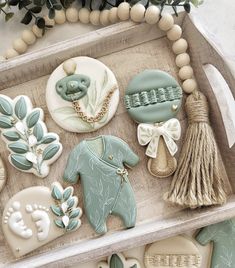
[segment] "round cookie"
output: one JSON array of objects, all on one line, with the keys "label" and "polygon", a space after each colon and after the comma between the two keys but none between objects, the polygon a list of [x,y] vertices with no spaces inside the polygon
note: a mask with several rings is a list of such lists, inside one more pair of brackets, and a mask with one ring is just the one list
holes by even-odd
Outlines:
[{"label": "round cookie", "polygon": [[144,258],[145,268],[165,268],[169,267],[192,268],[201,268],[201,260],[202,258],[199,250],[194,242],[190,237],[180,235],[173,237],[160,241],[156,242],[147,246],[145,252]]},{"label": "round cookie", "polygon": [[95,59],[87,57],[76,57],[65,62],[56,68],[51,75],[48,81],[46,91],[46,100],[49,112],[56,123],[66,130],[79,133],[95,131],[107,124],[114,115],[117,109],[119,101],[119,91],[116,79],[111,70],[101,62]]}]

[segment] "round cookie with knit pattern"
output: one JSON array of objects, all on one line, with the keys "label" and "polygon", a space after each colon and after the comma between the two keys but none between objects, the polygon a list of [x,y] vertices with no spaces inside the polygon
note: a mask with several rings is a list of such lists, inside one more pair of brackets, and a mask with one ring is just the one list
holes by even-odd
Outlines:
[{"label": "round cookie with knit pattern", "polygon": [[55,69],[48,80],[46,92],[46,100],[49,112],[54,120],[58,125],[66,130],[79,133],[90,132],[97,130],[107,124],[114,115],[117,109],[119,101],[119,91],[116,78],[111,70],[101,62],[95,59],[87,57],[78,57],[67,60]]}]

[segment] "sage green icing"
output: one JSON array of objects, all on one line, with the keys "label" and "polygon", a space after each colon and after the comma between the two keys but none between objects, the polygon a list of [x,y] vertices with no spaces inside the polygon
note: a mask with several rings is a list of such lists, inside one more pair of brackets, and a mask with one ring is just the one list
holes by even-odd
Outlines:
[{"label": "sage green icing", "polygon": [[28,170],[32,168],[33,167],[33,163],[27,160],[25,156],[20,154],[12,154],[11,157],[11,161],[14,166],[21,170]]},{"label": "sage green icing", "polygon": [[[182,95],[182,89],[174,78],[167,73],[162,71],[156,70],[146,70],[141,73],[135,76],[131,81],[128,86],[126,90],[125,97],[125,105],[129,114],[136,122],[141,123],[154,123],[166,121],[171,118],[175,117],[181,105]],[[173,109],[173,107],[177,107],[177,109]]]},{"label": "sage green icing", "polygon": [[71,102],[78,100],[84,97],[87,93],[87,91],[90,85],[90,79],[88,76],[80,74],[74,74],[63,78],[56,83],[56,90],[59,95],[65,100]]},{"label": "sage green icing", "polygon": [[213,250],[211,262],[211,268],[230,268],[235,267],[235,219],[231,219],[226,221],[208,226],[202,229],[197,236],[196,239],[201,245],[205,245],[211,242],[213,243]]},{"label": "sage green icing", "polygon": [[4,115],[12,115],[13,111],[11,104],[10,105],[9,101],[2,97],[0,97],[0,112]]},{"label": "sage green icing", "polygon": [[27,113],[27,107],[26,102],[24,97],[22,97],[24,96],[20,97],[18,101],[16,102],[15,107],[15,114],[17,117],[18,118],[21,120],[23,120],[25,117]]},{"label": "sage green icing", "polygon": [[[125,164],[132,167],[138,163],[139,159],[138,157],[123,140],[113,136],[99,136],[93,139],[84,140],[71,151],[63,177],[65,182],[76,183],[80,175],[83,192],[84,202],[84,207],[88,220],[97,233],[102,234],[107,231],[106,220],[109,214],[113,214],[122,218],[124,225],[128,228],[135,226],[136,218],[136,204],[133,191],[128,178],[128,174],[124,172],[124,166]],[[126,174],[121,175],[119,174],[123,172]]]},{"label": "sage green icing", "polygon": [[117,254],[113,254],[110,259],[110,268],[124,268],[124,264],[121,259]]}]

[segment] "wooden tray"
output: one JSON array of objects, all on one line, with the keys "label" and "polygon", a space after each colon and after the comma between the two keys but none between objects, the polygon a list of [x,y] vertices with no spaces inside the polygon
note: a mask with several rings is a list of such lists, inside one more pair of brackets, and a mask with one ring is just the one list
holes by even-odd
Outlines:
[{"label": "wooden tray", "polygon": [[[162,195],[168,190],[171,178],[161,180],[154,178],[147,172],[146,165],[145,148],[138,145],[136,134],[136,124],[128,117],[123,104],[123,94],[128,82],[134,75],[147,68],[157,68],[168,72],[177,78],[177,68],[174,62],[175,57],[171,50],[171,44],[157,27],[144,24],[135,24],[131,22],[121,23],[95,31],[32,53],[27,54],[0,64],[0,87],[1,93],[13,97],[22,94],[28,95],[32,100],[35,106],[42,107],[45,112],[48,129],[59,134],[64,147],[63,154],[56,163],[52,165],[50,174],[45,180],[39,179],[32,175],[20,172],[13,168],[7,161],[7,153],[4,142],[0,142],[0,152],[6,164],[8,172],[8,181],[0,196],[0,209],[2,214],[4,205],[10,197],[19,191],[27,187],[39,185],[49,186],[53,181],[61,180],[67,157],[72,148],[83,139],[101,134],[109,134],[116,135],[127,141],[140,157],[141,161],[139,165],[130,172],[130,180],[135,192],[138,209],[137,227],[129,230],[123,230],[120,220],[114,217],[110,217],[108,225],[110,231],[104,236],[97,237],[89,225],[84,215],[82,219],[83,225],[77,232],[66,235],[48,244],[19,260],[15,260],[3,237],[2,231],[0,231],[0,262],[2,266],[6,264],[17,267],[60,267],[69,266],[99,258],[113,253],[149,243],[163,238],[224,220],[235,215],[235,167],[235,147],[228,149],[225,131],[220,111],[210,85],[202,68],[204,64],[209,63],[215,65],[222,74],[235,95],[235,82],[223,60],[194,27],[188,16],[182,13],[176,21],[183,27],[184,36],[188,39],[195,74],[201,89],[208,96],[211,110],[211,120],[224,163],[224,178],[229,196],[228,203],[223,206],[196,210],[192,211],[168,205],[162,199]],[[110,67],[116,76],[119,83],[121,94],[121,101],[116,115],[108,125],[95,133],[85,134],[74,134],[66,132],[57,126],[48,113],[45,101],[45,90],[48,77],[55,67],[65,60],[78,55],[85,55],[99,59]],[[182,138],[184,136],[186,121],[185,113],[183,109],[179,116],[183,129]],[[76,188],[76,193],[82,198],[80,183]]]}]

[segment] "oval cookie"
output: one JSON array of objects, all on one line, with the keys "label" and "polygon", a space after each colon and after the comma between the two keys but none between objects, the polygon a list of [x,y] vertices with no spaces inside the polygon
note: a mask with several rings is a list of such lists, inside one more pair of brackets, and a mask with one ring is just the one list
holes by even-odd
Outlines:
[{"label": "oval cookie", "polygon": [[95,59],[87,57],[78,57],[66,61],[55,69],[48,80],[46,92],[46,100],[49,112],[56,123],[66,130],[79,133],[95,131],[108,123],[114,115],[117,109],[119,101],[119,90],[115,76],[109,68],[99,61]]},{"label": "oval cookie", "polygon": [[190,237],[180,235],[173,237],[160,241],[156,242],[148,246],[145,251],[144,260],[146,268],[165,268],[169,267],[192,268],[201,268],[201,255],[196,245]]}]

